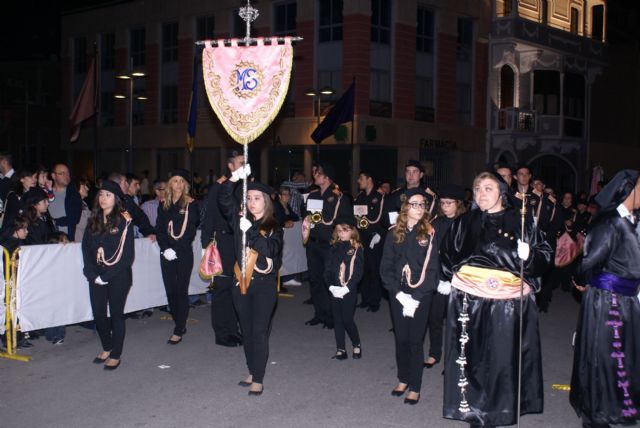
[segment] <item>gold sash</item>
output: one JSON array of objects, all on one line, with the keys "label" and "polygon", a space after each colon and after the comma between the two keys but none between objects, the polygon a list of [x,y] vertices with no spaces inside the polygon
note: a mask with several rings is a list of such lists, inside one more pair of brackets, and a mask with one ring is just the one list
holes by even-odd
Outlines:
[{"label": "gold sash", "polygon": [[[520,296],[520,278],[510,272],[500,270],[464,265],[459,271],[454,274],[451,285],[460,290],[479,297],[491,299],[513,299]],[[523,286],[523,295],[528,295],[531,290],[528,284],[524,281]]]}]

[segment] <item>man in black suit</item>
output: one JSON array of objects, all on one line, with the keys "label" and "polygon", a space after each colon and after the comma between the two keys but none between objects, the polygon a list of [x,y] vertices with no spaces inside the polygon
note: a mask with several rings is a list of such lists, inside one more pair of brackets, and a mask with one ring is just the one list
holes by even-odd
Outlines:
[{"label": "man in black suit", "polygon": [[12,156],[9,152],[4,152],[0,154],[0,199],[3,205],[5,201],[14,181],[18,180],[13,167]]}]

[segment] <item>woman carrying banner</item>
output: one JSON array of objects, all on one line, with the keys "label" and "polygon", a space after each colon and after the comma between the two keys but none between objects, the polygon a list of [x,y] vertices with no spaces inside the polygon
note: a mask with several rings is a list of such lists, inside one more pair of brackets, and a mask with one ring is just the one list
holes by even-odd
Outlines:
[{"label": "woman carrying banner", "polygon": [[[97,364],[104,363],[104,370],[116,370],[120,364],[125,334],[125,322],[124,309],[128,292],[132,283],[132,266],[134,258],[134,241],[130,215],[124,210],[122,199],[124,195],[118,184],[109,180],[105,180],[97,197],[82,240],[82,251],[84,263],[83,272],[89,283],[89,291],[93,316],[103,349],[93,361]],[[107,304],[109,309],[111,321],[107,316]]]},{"label": "woman carrying banner", "polygon": [[172,172],[166,187],[165,199],[158,207],[158,214],[156,222],[156,233],[157,241],[161,251],[161,268],[164,285],[170,310],[174,323],[173,333],[166,343],[173,345],[180,343],[185,333],[189,310],[189,299],[188,292],[191,273],[193,266],[193,256],[192,243],[196,234],[196,230],[199,220],[199,212],[196,204],[190,196],[190,173],[183,169],[178,169]]},{"label": "woman carrying banner", "polygon": [[570,399],[571,404],[582,419],[584,427],[607,427],[611,424],[634,425],[640,417],[640,329],[640,242],[637,212],[640,207],[640,172],[633,170],[622,170],[614,177],[595,198],[601,209],[586,237],[583,257],[579,270],[582,277],[576,279],[577,284],[588,285],[582,299],[576,336]]},{"label": "woman carrying banner", "polygon": [[406,200],[402,203],[396,224],[386,235],[380,269],[380,273],[384,287],[389,291],[391,313],[394,327],[398,384],[392,391],[392,396],[401,396],[408,391],[404,403],[409,404],[417,404],[420,397],[424,357],[423,343],[432,296],[438,283],[439,269],[438,247],[434,229],[429,222],[427,194],[420,187],[405,190]]},{"label": "woman carrying banner", "polygon": [[282,259],[283,232],[273,215],[273,203],[270,197],[274,190],[260,182],[252,182],[247,184],[246,219],[240,216],[240,205],[232,195],[233,183],[250,175],[250,166],[246,165],[234,171],[230,179],[223,183],[220,193],[220,201],[221,209],[234,231],[235,249],[237,263],[235,268],[237,281],[242,276],[241,269],[243,257],[242,233],[246,233],[246,280],[248,288],[244,294],[238,284],[232,289],[233,300],[238,316],[243,336],[243,344],[249,375],[238,384],[249,387],[248,395],[260,396],[264,390],[263,383],[269,351],[269,336],[271,321],[277,299],[277,273],[280,268]]},{"label": "woman carrying banner", "polygon": [[[463,214],[466,210],[464,203],[464,189],[458,186],[452,184],[442,185],[438,192],[438,213],[431,223],[436,232],[436,237],[439,248],[444,237],[456,218]],[[439,292],[433,294],[429,315],[427,328],[429,335],[429,350],[428,357],[423,364],[427,368],[431,368],[440,361],[442,356],[443,332],[443,323],[448,300],[448,296]]]},{"label": "woman carrying banner", "polygon": [[455,219],[441,246],[442,280],[437,290],[446,293],[450,288],[445,347],[444,417],[466,421],[473,426],[511,425],[516,423],[519,392],[517,388],[518,382],[519,326],[521,281],[520,276],[521,260],[524,264],[522,348],[523,352],[521,414],[541,412],[543,407],[542,372],[537,310],[532,293],[540,288],[538,277],[547,269],[551,262],[552,250],[541,232],[532,223],[526,221],[524,237],[521,232],[523,218],[515,207],[508,206],[508,188],[502,180],[492,173],[487,172],[477,175],[473,183],[474,199],[478,207]]}]

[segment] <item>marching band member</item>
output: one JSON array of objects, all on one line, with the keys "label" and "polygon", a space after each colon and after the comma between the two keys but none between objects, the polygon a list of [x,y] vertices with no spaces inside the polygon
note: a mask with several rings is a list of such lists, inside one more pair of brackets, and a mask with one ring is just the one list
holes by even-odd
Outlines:
[{"label": "marching band member", "polygon": [[368,172],[360,172],[358,180],[360,191],[354,202],[354,211],[361,207],[365,210],[366,214],[356,216],[356,222],[362,241],[362,247],[364,251],[364,272],[361,283],[361,303],[358,307],[365,308],[370,312],[378,312],[382,295],[382,287],[379,269],[382,252],[383,242],[388,226],[388,220],[384,215],[386,197],[375,189],[374,177]]},{"label": "marching band member", "polygon": [[[269,353],[269,337],[271,322],[277,299],[277,275],[282,263],[283,231],[273,216],[273,203],[270,195],[274,192],[270,187],[255,181],[247,184],[246,219],[240,216],[240,206],[232,196],[233,183],[250,175],[250,166],[246,165],[234,171],[230,179],[223,183],[220,192],[221,209],[224,215],[230,219],[235,243],[236,264],[234,268],[238,282],[232,289],[233,301],[238,314],[243,337],[243,344],[249,375],[238,384],[249,387],[248,395],[259,396],[264,390],[263,382]],[[243,262],[243,253],[242,236],[243,231],[246,235],[246,275],[242,278],[241,266]]]},{"label": "marching band member", "polygon": [[[437,289],[445,294],[450,288],[445,348],[444,417],[466,421],[473,426],[502,425],[515,424],[517,416],[518,382],[519,310],[521,288],[520,269],[522,260],[524,264],[524,287],[522,347],[523,351],[521,414],[541,412],[543,407],[542,372],[537,311],[532,292],[539,290],[538,276],[550,266],[553,251],[539,230],[530,222],[523,219],[516,209],[508,206],[507,185],[490,172],[478,174],[474,181],[474,199],[479,209],[474,209],[457,218],[443,241],[440,253],[443,280]],[[525,225],[525,235],[520,234],[523,220]]]},{"label": "marching band member", "polygon": [[409,404],[417,404],[420,398],[424,357],[423,345],[431,299],[437,285],[439,273],[439,262],[436,233],[429,222],[430,217],[427,208],[427,195],[420,187],[408,189],[405,194],[407,198],[402,204],[396,224],[387,234],[385,241],[383,255],[380,266],[380,272],[384,286],[389,291],[391,312],[394,327],[398,384],[392,391],[392,396],[401,396],[408,391],[404,403]]},{"label": "marching band member", "polygon": [[[439,248],[443,239],[453,223],[454,219],[463,214],[466,210],[464,203],[464,191],[461,187],[454,185],[444,185],[439,189],[437,202],[439,207],[438,213],[431,222],[436,232],[436,237]],[[442,335],[443,329],[443,321],[448,300],[448,296],[434,292],[429,313],[428,325],[429,339],[430,344],[428,357],[424,364],[426,368],[431,368],[440,361],[442,354],[443,339]]]},{"label": "marching band member", "polygon": [[[332,313],[329,298],[328,284],[324,281],[325,264],[329,254],[331,237],[335,219],[339,217],[353,216],[352,204],[349,198],[341,193],[334,182],[335,170],[330,164],[321,163],[313,174],[314,182],[320,188],[309,193],[306,203],[306,223],[311,222],[308,242],[306,248],[311,295],[315,313],[313,318],[304,324],[309,325],[316,325],[322,323],[324,327],[333,328]],[[320,208],[314,212],[310,207],[314,204]]]},{"label": "marching band member", "polygon": [[[105,180],[97,197],[82,240],[82,251],[84,263],[83,272],[89,283],[89,290],[92,310],[96,328],[102,344],[102,350],[92,362],[99,364],[104,363],[104,370],[116,370],[120,364],[125,334],[125,322],[124,309],[128,292],[132,284],[132,267],[134,256],[134,242],[131,218],[125,210],[122,200],[124,195],[118,184],[109,180]],[[107,304],[109,308],[111,321],[107,316]]]},{"label": "marching band member", "polygon": [[193,263],[193,254],[192,243],[196,234],[196,230],[199,220],[199,212],[196,204],[190,196],[190,173],[182,168],[173,171],[168,181],[164,201],[158,207],[158,214],[156,222],[156,233],[157,241],[161,251],[161,268],[164,285],[171,314],[175,325],[172,334],[167,343],[173,345],[180,343],[185,333],[189,310],[189,300],[188,291]]},{"label": "marching band member", "polygon": [[353,359],[360,359],[362,355],[359,332],[354,320],[354,315],[357,299],[357,287],[363,274],[363,250],[353,216],[349,216],[342,219],[336,219],[331,242],[331,247],[324,275],[325,282],[329,285],[330,299],[334,323],[334,331],[337,351],[333,358],[343,360],[348,358],[345,343],[345,330],[351,340],[353,348]]},{"label": "marching band member", "polygon": [[637,228],[638,219],[634,214],[640,207],[640,173],[635,170],[624,170],[617,173],[595,198],[601,209],[586,237],[582,262],[579,269],[583,277],[580,283],[587,286],[582,299],[576,336],[570,397],[571,404],[582,419],[584,427],[607,427],[611,424],[634,425],[640,418],[640,352],[638,332],[640,328],[640,239]]}]

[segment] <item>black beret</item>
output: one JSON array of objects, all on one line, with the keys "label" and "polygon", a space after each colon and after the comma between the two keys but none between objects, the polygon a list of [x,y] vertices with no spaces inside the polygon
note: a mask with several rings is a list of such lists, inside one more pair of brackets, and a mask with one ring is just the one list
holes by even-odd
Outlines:
[{"label": "black beret", "polygon": [[275,193],[274,189],[269,186],[264,184],[257,181],[252,181],[254,182],[249,182],[247,185],[247,190],[255,190],[260,191],[267,194],[268,195]]},{"label": "black beret", "polygon": [[405,196],[407,201],[412,197],[416,195],[420,195],[424,197],[426,199],[424,200],[429,200],[430,196],[420,187],[414,187],[416,188],[411,188],[404,191]]},{"label": "black beret", "polygon": [[335,177],[336,175],[334,167],[330,164],[326,162],[320,162],[318,166],[320,170],[320,172],[328,177],[331,181],[335,181]]},{"label": "black beret", "polygon": [[465,194],[464,189],[458,185],[452,184],[445,184],[440,187],[438,194],[438,197],[442,199],[464,200]]},{"label": "black beret", "polygon": [[119,184],[111,180],[103,180],[101,189],[109,192],[112,193],[121,199],[125,198],[124,197],[124,194]]},{"label": "black beret", "polygon": [[348,225],[355,229],[356,225],[355,218],[356,217],[347,215],[345,216],[341,216],[337,217],[334,221],[334,225],[336,225],[343,224]]},{"label": "black beret", "polygon": [[411,159],[413,160],[408,160],[405,166],[405,168],[408,167],[415,167],[419,169],[420,171],[420,172],[424,173],[425,171],[423,166],[419,161],[415,160]]},{"label": "black beret", "polygon": [[21,199],[21,203],[24,208],[35,205],[43,200],[48,199],[47,193],[41,188],[36,186],[31,188],[23,195]]},{"label": "black beret", "polygon": [[170,177],[178,176],[183,178],[186,182],[191,182],[191,176],[190,172],[185,169],[181,168],[179,168],[170,172]]}]

